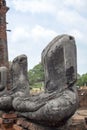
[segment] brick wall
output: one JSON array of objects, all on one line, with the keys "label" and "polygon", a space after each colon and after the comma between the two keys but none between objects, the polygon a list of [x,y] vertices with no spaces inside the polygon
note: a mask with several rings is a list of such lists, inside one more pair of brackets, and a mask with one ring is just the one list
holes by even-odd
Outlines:
[{"label": "brick wall", "polygon": [[70,127],[70,130],[87,130],[87,86],[86,88],[82,87],[83,88],[78,90],[79,100],[79,108],[75,114],[73,115],[72,119],[72,123]]},{"label": "brick wall", "polygon": [[2,6],[0,9],[0,38],[6,40],[7,40],[6,31],[6,13],[8,9],[8,7]]},{"label": "brick wall", "polygon": [[79,101],[79,106],[81,109],[85,109],[86,108],[87,110],[87,89],[80,89],[79,91],[78,89]]},{"label": "brick wall", "polygon": [[[6,27],[6,12],[7,12],[9,8],[5,6],[1,5],[0,6],[0,66],[7,66],[8,68],[8,53],[7,40]],[[1,3],[3,2],[1,1],[0,1]]]}]

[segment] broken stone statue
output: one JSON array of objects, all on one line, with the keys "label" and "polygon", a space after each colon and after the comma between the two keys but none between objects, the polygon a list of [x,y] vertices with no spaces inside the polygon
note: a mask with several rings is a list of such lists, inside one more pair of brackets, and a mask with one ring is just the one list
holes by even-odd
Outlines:
[{"label": "broken stone statue", "polygon": [[32,122],[40,126],[44,130],[68,130],[68,122],[70,118],[75,112],[77,108],[78,104],[78,99],[76,87],[77,72],[76,53],[76,48],[75,41],[74,37],[67,35],[60,35],[53,39],[42,52],[42,63],[44,68],[45,76],[45,83],[44,92],[41,93],[36,95],[30,95],[29,90],[29,85],[27,73],[27,57],[24,55],[19,56],[13,60],[12,64],[10,68],[10,81],[11,89],[9,90],[4,89],[4,90],[0,89],[0,110],[7,111],[14,111],[19,115],[17,116],[25,118],[30,122]]}]

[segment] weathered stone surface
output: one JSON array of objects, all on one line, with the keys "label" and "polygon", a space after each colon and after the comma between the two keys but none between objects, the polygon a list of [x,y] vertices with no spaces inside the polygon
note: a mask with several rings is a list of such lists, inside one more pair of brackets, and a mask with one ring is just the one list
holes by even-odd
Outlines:
[{"label": "weathered stone surface", "polygon": [[27,73],[27,57],[25,55],[21,55],[17,57],[16,57],[13,61],[11,65],[10,72],[10,83],[11,87],[10,90],[6,90],[8,89],[6,88],[2,91],[0,91],[0,97],[1,95],[0,100],[0,109],[5,110],[3,111],[13,110],[12,103],[13,99],[16,97],[24,97],[29,96],[29,83]]},{"label": "weathered stone surface", "polygon": [[58,90],[58,93],[59,92],[66,88],[71,86],[76,81],[77,73],[76,55],[76,47],[74,38],[71,36],[66,35],[63,35],[59,36],[53,39],[43,51],[42,54],[42,61],[44,65],[45,75],[45,88],[46,92],[50,92],[53,91]]},{"label": "weathered stone surface", "polygon": [[10,69],[10,72],[11,76],[10,74],[11,80],[11,89],[10,94],[12,94],[16,97],[17,96],[21,97],[20,96],[24,97],[29,96],[29,82],[27,72],[27,56],[25,55],[19,55],[21,56],[17,56],[13,61]]},{"label": "weathered stone surface", "polygon": [[[67,121],[74,113],[77,108],[78,101],[77,97],[76,86],[75,86],[77,70],[76,66],[76,50],[75,41],[73,37],[67,35],[63,35],[57,37],[46,47],[42,53],[42,61],[44,66],[45,74],[45,92],[35,97],[35,96],[30,98],[26,100],[27,99],[18,98],[14,99],[13,104],[14,108],[18,111],[24,112],[25,113],[20,113],[20,115],[25,117],[34,122],[45,126],[54,127],[58,127],[65,126],[65,125]],[[23,108],[23,104],[26,104],[26,108],[25,105]]]},{"label": "weathered stone surface", "polygon": [[7,84],[7,77],[8,69],[4,66],[2,67],[0,67],[0,91],[3,91],[5,88]]},{"label": "weathered stone surface", "polygon": [[[35,96],[32,96],[27,94],[28,90],[27,89],[29,86],[26,74],[27,72],[25,61],[26,61],[26,56],[23,55],[22,57],[20,56],[13,60],[12,66],[11,67],[12,87],[7,98],[5,97],[1,97],[0,100],[0,108],[1,110],[5,110],[3,106],[3,101],[5,104],[7,103],[8,109],[10,105],[11,107],[9,108],[18,112],[19,117],[23,117],[30,121],[39,125],[42,125],[43,130],[45,129],[50,130],[68,130],[68,124],[67,126],[68,120],[72,115],[73,115],[77,108],[78,100],[75,82],[76,82],[77,74],[76,54],[76,50],[75,41],[73,37],[68,35],[63,35],[56,37],[53,41],[49,43],[47,47],[43,50],[42,55],[42,62],[44,67],[45,75],[45,91],[42,93]],[[7,101],[5,100],[9,99],[8,104]]]}]

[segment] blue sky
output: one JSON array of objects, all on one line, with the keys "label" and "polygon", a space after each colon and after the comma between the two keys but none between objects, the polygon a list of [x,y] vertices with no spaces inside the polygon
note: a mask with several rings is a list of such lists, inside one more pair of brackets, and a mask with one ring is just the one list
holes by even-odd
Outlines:
[{"label": "blue sky", "polygon": [[8,32],[8,42],[9,56],[9,60],[13,60],[16,56],[22,54],[26,54],[28,57],[28,69],[32,68],[41,61],[41,53],[45,46],[56,36],[62,34],[69,34],[74,36],[76,41],[77,49],[77,61],[78,73],[82,74],[87,72],[87,38],[87,0],[38,0],[6,0],[7,2],[7,6],[11,7],[7,14],[7,22],[9,23],[7,28],[13,30],[10,32]]}]

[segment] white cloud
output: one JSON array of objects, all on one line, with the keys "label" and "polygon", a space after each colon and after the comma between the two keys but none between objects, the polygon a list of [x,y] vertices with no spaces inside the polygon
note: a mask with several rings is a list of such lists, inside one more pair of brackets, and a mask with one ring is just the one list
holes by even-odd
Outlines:
[{"label": "white cloud", "polygon": [[54,6],[52,4],[51,5],[49,0],[47,0],[49,1],[45,0],[13,0],[13,2],[15,9],[20,11],[25,12],[29,11],[33,13],[38,12],[36,13],[47,12],[51,12],[54,10]]},{"label": "white cloud", "polygon": [[87,6],[87,0],[65,0],[64,3],[66,7],[72,7],[78,11],[81,12],[85,12],[86,11],[87,13],[87,8],[86,10]]},{"label": "white cloud", "polygon": [[50,37],[51,38],[55,37],[57,34],[55,31],[48,29],[45,28],[39,25],[36,25],[35,28],[34,28],[31,30],[31,34],[35,41],[40,41],[38,40],[42,38],[46,39]]},{"label": "white cloud", "polygon": [[46,12],[51,13],[53,14],[54,12],[54,16],[59,10],[62,10],[68,8],[71,10],[73,10],[73,9],[79,12],[85,12],[83,13],[87,12],[87,0],[61,0],[61,3],[60,0],[13,0],[12,3],[13,1],[13,5],[15,9],[22,12],[26,12],[28,11],[34,13],[39,13],[43,12],[48,13]]},{"label": "white cloud", "polygon": [[29,58],[29,66],[33,66],[40,61],[40,58],[41,52],[48,43],[58,34],[65,33],[70,34],[74,36],[76,40],[78,52],[78,71],[81,73],[85,73],[83,72],[87,71],[87,62],[86,58],[87,54],[87,49],[83,49],[87,47],[86,37],[87,31],[87,0],[39,0],[7,0],[7,4],[11,9],[9,13],[8,11],[8,16],[9,28],[13,30],[12,31],[9,35],[8,39],[9,47],[9,53],[10,57],[13,57],[11,59],[20,53],[26,53]]},{"label": "white cloud", "polygon": [[12,32],[11,40],[14,42],[21,42],[19,41],[24,42],[25,39],[29,40],[30,39],[31,39],[35,42],[37,42],[42,39],[44,38],[45,39],[50,38],[48,37],[52,38],[56,36],[58,34],[54,31],[49,29],[47,29],[39,25],[34,25],[36,26],[31,29],[31,30],[27,28],[27,29],[23,27],[16,27]]},{"label": "white cloud", "polygon": [[78,48],[77,50],[78,54],[77,57],[78,69],[78,73],[82,74],[87,73],[87,66],[86,68],[87,64],[87,59],[86,61],[87,55],[87,51],[86,51],[82,48]]},{"label": "white cloud", "polygon": [[25,28],[21,27],[17,27],[13,30],[11,39],[13,42],[17,42],[22,41],[23,43],[24,40],[29,38],[29,33]]},{"label": "white cloud", "polygon": [[31,68],[40,61],[41,53],[44,48],[49,42],[52,38],[53,38],[58,34],[55,31],[45,28],[39,25],[35,25],[32,29],[31,27],[31,30],[27,28],[22,27],[18,27],[14,28],[14,29],[11,34],[10,36],[9,34],[9,43],[10,41],[9,48],[9,52],[10,58],[12,61],[13,57],[14,57],[21,54],[26,54],[28,56],[29,60],[29,68]]},{"label": "white cloud", "polygon": [[75,10],[63,9],[64,10],[60,10],[57,15],[59,15],[57,17],[58,21],[59,21],[64,25],[68,26],[69,27],[79,27],[79,28],[83,26],[80,26],[86,24],[87,20],[86,22],[86,19],[85,19],[77,12]]}]

